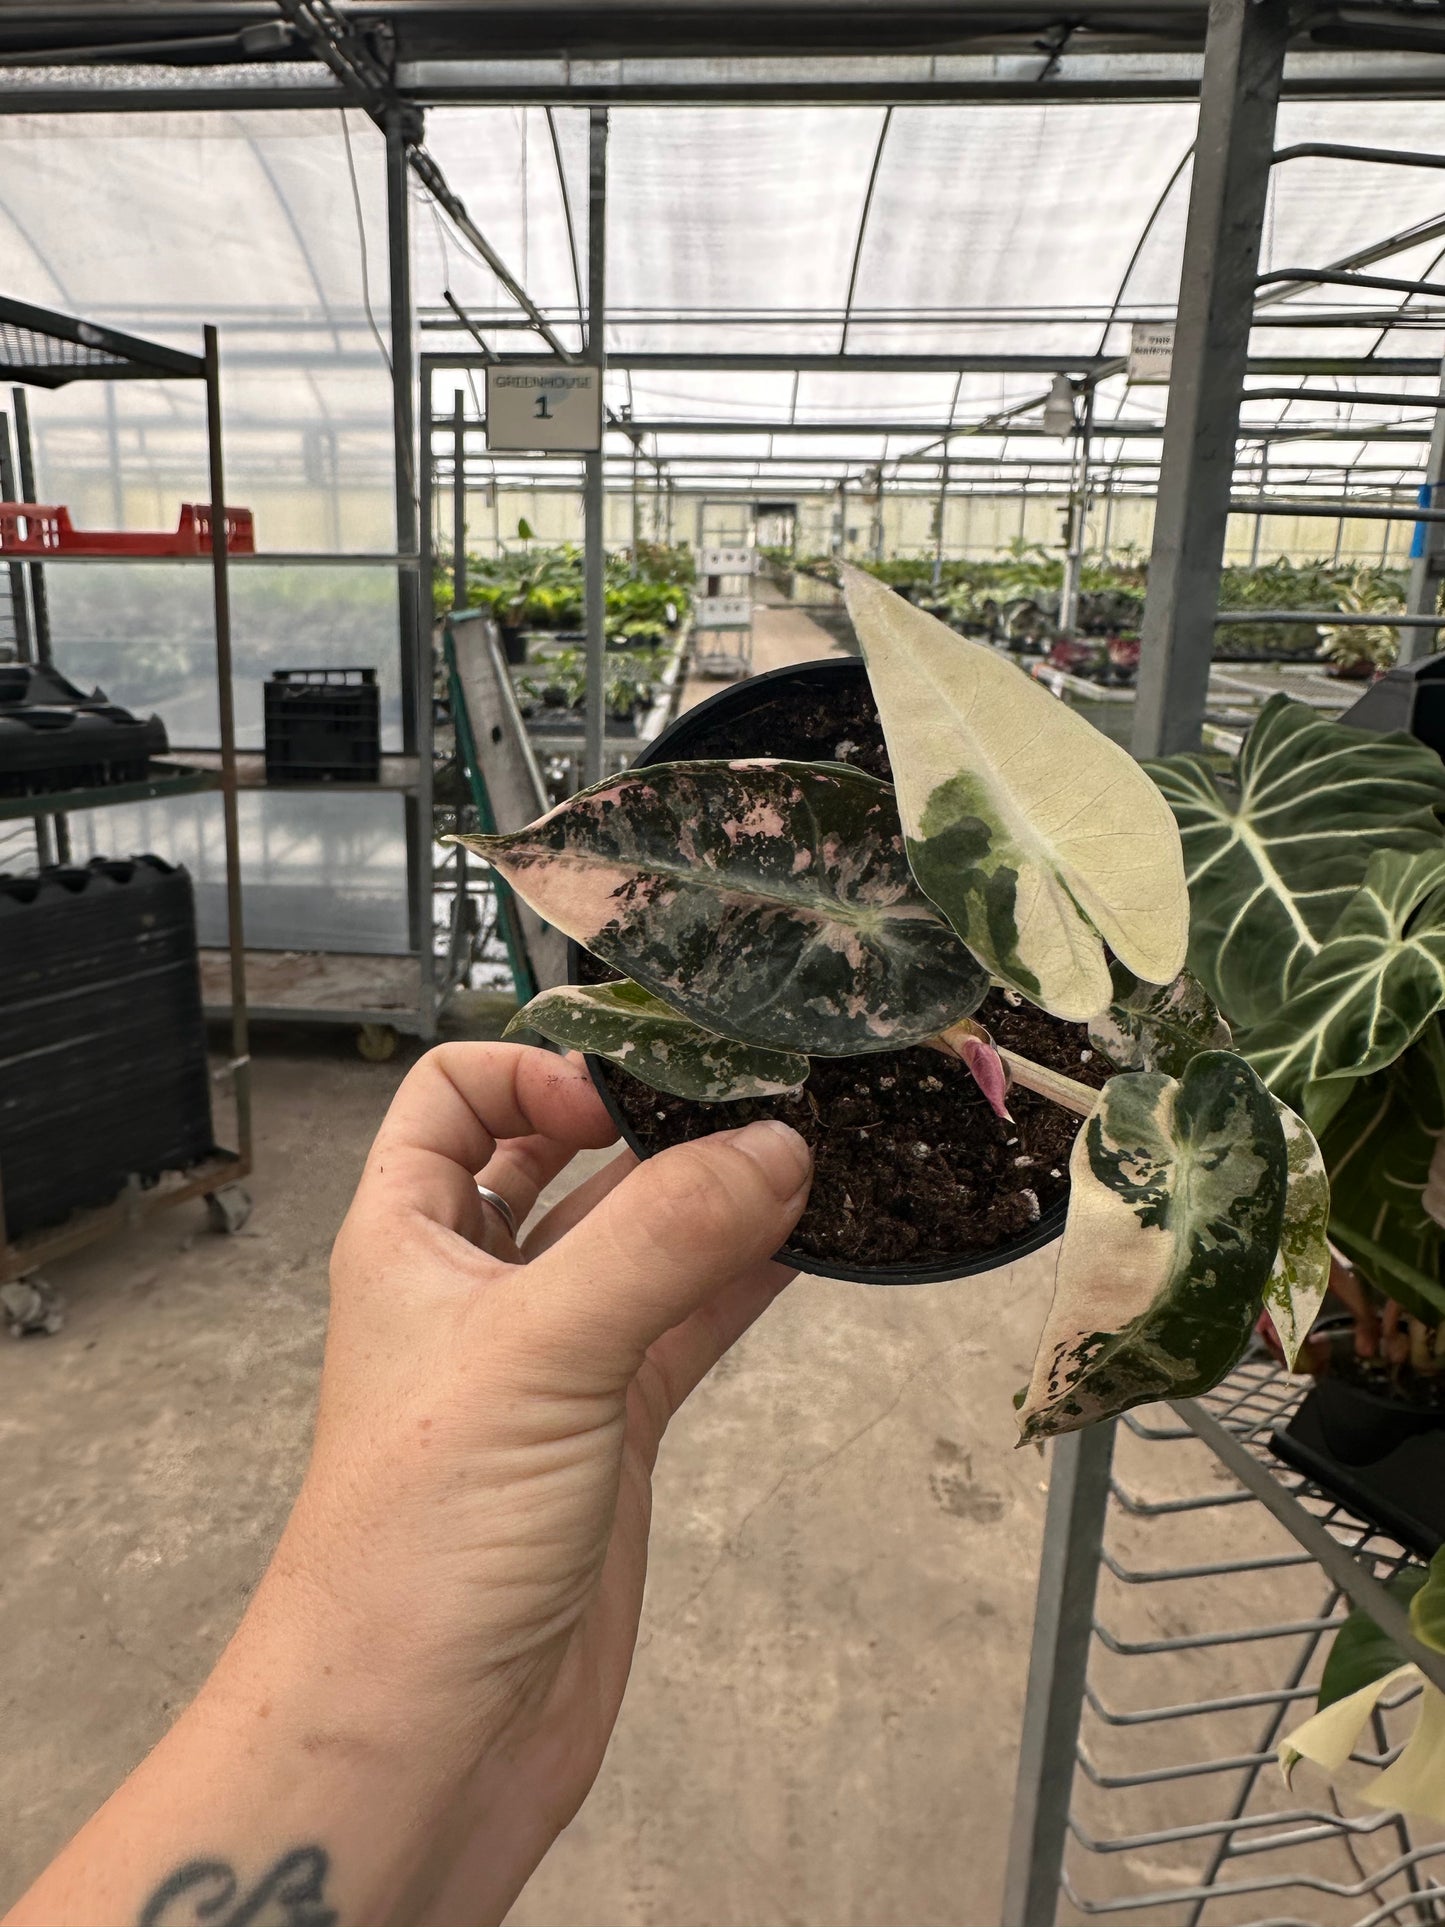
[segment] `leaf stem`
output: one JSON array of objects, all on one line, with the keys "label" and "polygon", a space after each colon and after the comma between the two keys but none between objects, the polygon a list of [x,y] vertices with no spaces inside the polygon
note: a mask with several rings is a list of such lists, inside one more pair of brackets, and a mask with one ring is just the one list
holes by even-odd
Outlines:
[{"label": "leaf stem", "polygon": [[1445,1313],[1445,1289],[1439,1281],[1391,1254],[1388,1250],[1345,1225],[1331,1221],[1329,1228],[1329,1237],[1348,1252],[1351,1247],[1364,1258],[1412,1289],[1428,1302]]},{"label": "leaf stem", "polygon": [[1007,1067],[1014,1082],[1052,1101],[1084,1118],[1092,1115],[1099,1101],[1099,1091],[1061,1073],[1036,1064],[1003,1046],[996,1046],[998,1054]]}]

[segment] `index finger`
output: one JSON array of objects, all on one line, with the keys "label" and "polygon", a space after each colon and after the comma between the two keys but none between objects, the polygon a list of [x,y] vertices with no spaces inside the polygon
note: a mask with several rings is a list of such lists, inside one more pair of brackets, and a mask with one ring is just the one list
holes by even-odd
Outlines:
[{"label": "index finger", "polygon": [[616,1140],[617,1132],[581,1061],[521,1045],[452,1042],[432,1049],[411,1069],[395,1096],[368,1155],[353,1207],[364,1211],[414,1209],[460,1233],[474,1223],[477,1206],[474,1175],[486,1166],[501,1139],[539,1135],[573,1149],[600,1148]]}]

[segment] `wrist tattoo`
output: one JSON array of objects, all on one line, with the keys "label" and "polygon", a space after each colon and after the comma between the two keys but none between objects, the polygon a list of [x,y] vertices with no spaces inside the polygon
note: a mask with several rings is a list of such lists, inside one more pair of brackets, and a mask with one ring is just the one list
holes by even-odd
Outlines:
[{"label": "wrist tattoo", "polygon": [[329,1870],[329,1855],[316,1844],[294,1849],[275,1862],[249,1890],[243,1891],[234,1868],[222,1860],[192,1860],[178,1867],[150,1895],[137,1918],[137,1927],[336,1927],[338,1914],[325,1900],[323,1889]]}]

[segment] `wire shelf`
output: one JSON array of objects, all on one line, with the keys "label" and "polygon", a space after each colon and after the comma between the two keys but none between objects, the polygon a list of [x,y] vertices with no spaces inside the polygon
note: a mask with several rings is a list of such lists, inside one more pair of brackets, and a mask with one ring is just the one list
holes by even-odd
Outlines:
[{"label": "wire shelf", "polygon": [[[1058,1908],[1060,1923],[1148,1920],[1150,1927],[1374,1927],[1385,1922],[1445,1922],[1445,1835],[1359,1803],[1368,1776],[1395,1757],[1414,1720],[1415,1687],[1386,1698],[1336,1790],[1305,1764],[1288,1791],[1274,1763],[1277,1743],[1312,1711],[1320,1671],[1351,1603],[1255,1493],[1242,1489],[1211,1447],[1171,1407],[1157,1406],[1127,1416],[1118,1426]],[[1268,1470],[1269,1479],[1375,1579],[1388,1580],[1411,1560],[1403,1548],[1270,1455],[1270,1434],[1290,1416],[1307,1386],[1262,1358],[1245,1363],[1198,1406]]]}]

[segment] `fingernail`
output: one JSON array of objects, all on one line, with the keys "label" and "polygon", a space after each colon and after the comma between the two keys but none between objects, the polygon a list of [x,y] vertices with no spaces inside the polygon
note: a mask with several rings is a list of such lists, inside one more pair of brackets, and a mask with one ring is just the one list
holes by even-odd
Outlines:
[{"label": "fingernail", "polygon": [[759,1165],[778,1199],[782,1201],[792,1198],[809,1177],[812,1167],[812,1157],[807,1143],[799,1133],[781,1120],[769,1119],[752,1123],[733,1133],[733,1145]]}]

